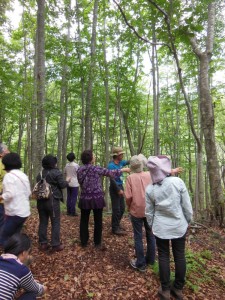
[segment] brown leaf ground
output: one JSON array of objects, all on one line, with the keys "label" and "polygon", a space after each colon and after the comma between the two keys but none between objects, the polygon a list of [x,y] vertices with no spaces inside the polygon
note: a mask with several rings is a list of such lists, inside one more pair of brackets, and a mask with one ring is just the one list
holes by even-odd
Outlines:
[{"label": "brown leaf ground", "polygon": [[[43,299],[58,299],[62,300],[71,299],[101,299],[105,300],[144,299],[152,300],[157,299],[157,292],[159,285],[159,280],[156,266],[153,270],[150,266],[144,274],[132,269],[129,265],[129,260],[134,257],[132,228],[128,218],[125,216],[123,220],[123,225],[127,231],[127,236],[121,237],[112,235],[110,231],[110,226],[111,216],[105,213],[104,219],[103,240],[107,248],[106,251],[96,250],[93,246],[93,217],[90,218],[90,242],[87,248],[84,249],[79,246],[79,217],[70,217],[62,213],[61,226],[62,243],[66,246],[63,252],[51,254],[43,253],[38,250],[38,240],[37,236],[38,222],[37,210],[34,207],[32,215],[27,222],[25,230],[31,237],[33,241],[33,255],[35,259],[31,266],[32,271],[36,279],[48,286],[48,292]],[[185,299],[194,300],[208,300],[225,299],[225,231],[213,228],[214,231],[205,229],[199,230],[194,235],[187,247],[188,251],[188,281],[184,290]]]}]

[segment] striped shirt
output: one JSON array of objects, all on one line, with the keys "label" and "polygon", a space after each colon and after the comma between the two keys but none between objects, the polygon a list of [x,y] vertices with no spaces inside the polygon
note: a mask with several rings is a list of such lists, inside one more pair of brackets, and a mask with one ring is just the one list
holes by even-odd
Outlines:
[{"label": "striped shirt", "polygon": [[27,267],[18,260],[16,256],[9,254],[3,254],[0,258],[0,300],[10,300],[14,299],[14,297],[17,291],[22,288],[27,292],[33,292],[37,294],[37,296],[41,296],[44,290],[42,285],[35,281],[31,272]]}]

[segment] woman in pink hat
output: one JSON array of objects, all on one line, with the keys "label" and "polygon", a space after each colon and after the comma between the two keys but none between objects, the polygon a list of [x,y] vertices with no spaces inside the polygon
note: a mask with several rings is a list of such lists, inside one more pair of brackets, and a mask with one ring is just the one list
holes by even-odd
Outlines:
[{"label": "woman in pink hat", "polygon": [[[186,266],[185,255],[185,240],[186,232],[191,221],[193,213],[190,198],[186,187],[183,181],[177,177],[170,176],[171,168],[171,162],[169,157],[160,155],[162,156],[150,156],[147,165],[150,171],[153,184],[149,185],[146,190],[146,208],[145,212],[148,223],[152,230],[156,238],[156,242],[158,251],[159,267],[160,278],[161,286],[158,292],[159,298],[162,300],[170,300],[170,292],[176,299],[183,300],[183,295],[182,290],[185,283]],[[171,242],[175,265],[175,280],[172,286],[170,284],[170,240]]]}]

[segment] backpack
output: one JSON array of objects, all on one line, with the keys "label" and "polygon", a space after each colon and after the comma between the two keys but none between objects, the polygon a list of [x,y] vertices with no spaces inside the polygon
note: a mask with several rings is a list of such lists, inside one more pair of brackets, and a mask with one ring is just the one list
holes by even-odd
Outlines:
[{"label": "backpack", "polygon": [[46,176],[44,179],[42,176],[42,172],[40,173],[41,177],[40,181],[37,182],[34,187],[32,191],[32,197],[38,200],[47,200],[51,198],[52,194],[52,189],[50,184],[46,181]]}]

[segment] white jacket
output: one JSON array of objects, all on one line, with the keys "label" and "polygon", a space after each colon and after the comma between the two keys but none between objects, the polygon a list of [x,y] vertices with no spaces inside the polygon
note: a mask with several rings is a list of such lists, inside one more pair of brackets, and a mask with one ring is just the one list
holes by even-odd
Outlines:
[{"label": "white jacket", "polygon": [[28,217],[30,214],[30,204],[29,197],[31,193],[30,185],[28,177],[22,171],[15,169],[5,174],[3,181],[3,192],[2,196],[4,200],[4,204],[5,212],[6,215],[11,216]]}]

